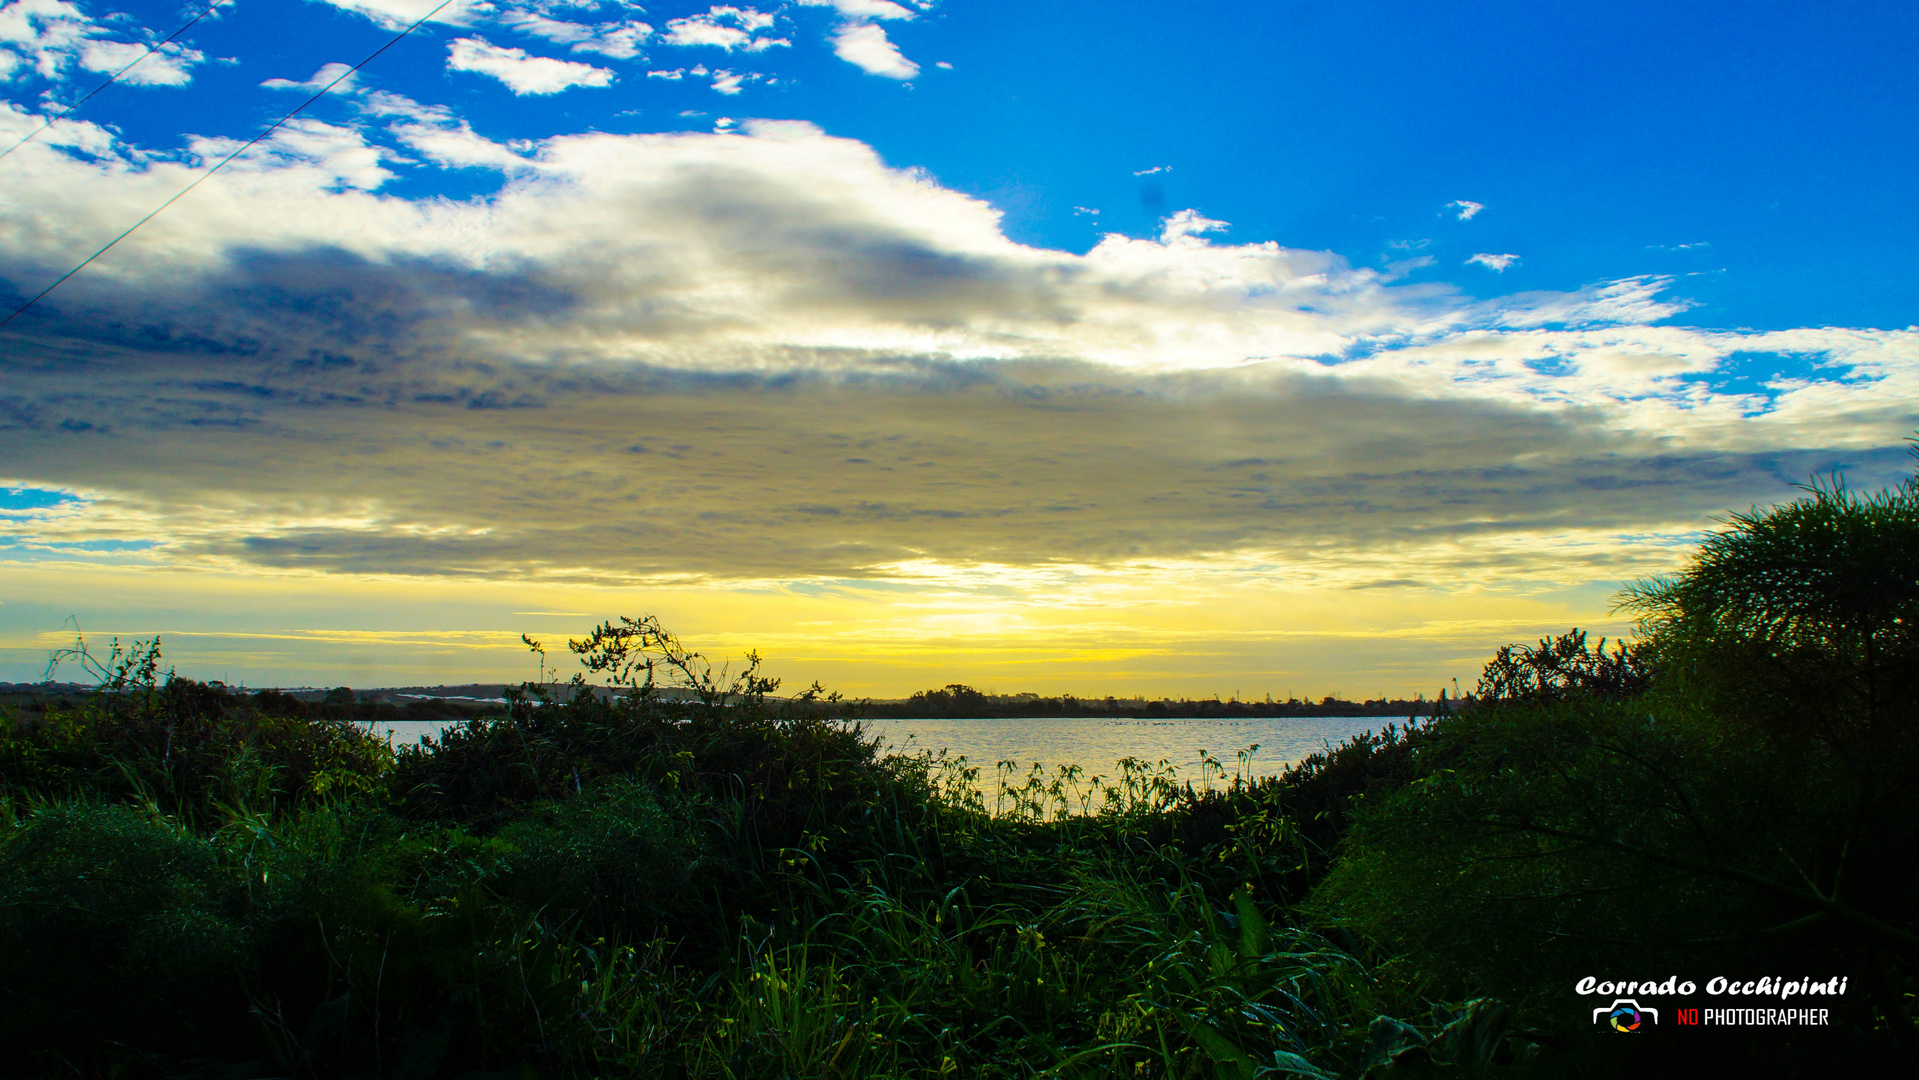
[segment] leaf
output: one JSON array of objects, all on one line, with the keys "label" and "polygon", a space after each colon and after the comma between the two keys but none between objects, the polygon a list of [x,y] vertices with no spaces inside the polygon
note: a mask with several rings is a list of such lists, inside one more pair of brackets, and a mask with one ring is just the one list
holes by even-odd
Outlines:
[{"label": "leaf", "polygon": [[1215,1063],[1215,1075],[1221,1080],[1255,1080],[1258,1070],[1257,1062],[1206,1022],[1180,1014],[1179,1020],[1189,1033]]},{"label": "leaf", "polygon": [[1275,1069],[1285,1074],[1309,1077],[1315,1080],[1335,1080],[1335,1075],[1320,1069],[1298,1054],[1285,1051],[1275,1051],[1273,1055]]},{"label": "leaf", "polygon": [[1233,898],[1239,919],[1240,943],[1240,954],[1244,960],[1253,961],[1265,955],[1270,949],[1270,929],[1254,903],[1249,888],[1234,892]]},{"label": "leaf", "polygon": [[1370,1023],[1368,1030],[1368,1048],[1364,1066],[1369,1075],[1373,1067],[1389,1065],[1396,1056],[1411,1048],[1424,1046],[1425,1037],[1413,1025],[1381,1014]]}]

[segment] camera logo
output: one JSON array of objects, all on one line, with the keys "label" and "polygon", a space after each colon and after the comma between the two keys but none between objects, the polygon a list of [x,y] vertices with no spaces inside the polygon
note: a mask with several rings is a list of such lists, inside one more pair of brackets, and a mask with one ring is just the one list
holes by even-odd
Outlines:
[{"label": "camera logo", "polygon": [[1596,1024],[1602,1016],[1608,1017],[1612,1028],[1617,1032],[1630,1033],[1638,1030],[1643,1019],[1649,1018],[1655,1025],[1658,1021],[1658,1010],[1649,1008],[1643,1008],[1633,999],[1616,999],[1611,1006],[1603,1006],[1593,1010],[1593,1020]]}]

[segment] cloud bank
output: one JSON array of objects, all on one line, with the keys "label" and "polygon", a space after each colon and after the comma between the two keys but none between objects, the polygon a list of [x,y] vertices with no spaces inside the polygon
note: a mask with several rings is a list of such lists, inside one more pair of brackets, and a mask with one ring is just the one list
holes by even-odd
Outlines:
[{"label": "cloud bank", "polygon": [[[993,207],[804,123],[749,121],[739,133],[563,136],[516,149],[489,142],[443,110],[367,95],[365,128],[309,123],[276,135],[9,327],[0,400],[0,457],[18,482],[72,491],[76,498],[0,521],[17,552],[140,543],[125,557],[212,568],[558,582],[897,580],[932,589],[1117,567],[1214,567],[1319,588],[1562,586],[1658,571],[1715,510],[1777,497],[1813,470],[1844,468],[1863,481],[1903,472],[1902,438],[1919,419],[1919,331],[1815,328],[1762,333],[1675,325],[1686,308],[1670,280],[1647,277],[1479,301],[1442,285],[1408,285],[1329,253],[1216,239],[1225,224],[1183,210],[1149,238],[1109,234],[1083,255],[1010,241]],[[196,160],[147,160],[85,124],[65,124],[22,151],[0,206],[0,281],[21,299],[184,183]],[[463,202],[382,195],[384,160],[403,151],[502,173],[499,190]],[[1764,352],[1798,358],[1797,374],[1754,383],[1741,359]],[[34,122],[9,108],[0,136]]]}]

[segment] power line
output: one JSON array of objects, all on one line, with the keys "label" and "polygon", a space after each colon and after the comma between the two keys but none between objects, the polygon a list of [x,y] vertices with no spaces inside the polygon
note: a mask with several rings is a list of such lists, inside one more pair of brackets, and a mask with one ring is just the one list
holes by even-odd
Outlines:
[{"label": "power line", "polygon": [[215,0],[212,4],[205,8],[163,40],[150,46],[147,51],[110,75],[107,79],[76,101],[0,153],[1,160],[76,110],[87,101],[114,83],[127,72],[172,42],[228,0]]},{"label": "power line", "polygon": [[261,141],[328,93],[335,86],[357,72],[453,2],[453,0],[441,0],[432,10],[402,30],[363,59],[342,72],[295,108],[287,113],[207,170],[178,192],[5,317],[0,323],[3,327],[142,226],[176,202],[243,153]]}]

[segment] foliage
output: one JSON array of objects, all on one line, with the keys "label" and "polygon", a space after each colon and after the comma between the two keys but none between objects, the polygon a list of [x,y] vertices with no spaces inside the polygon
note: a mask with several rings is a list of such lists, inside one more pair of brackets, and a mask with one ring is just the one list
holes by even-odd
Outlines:
[{"label": "foliage", "polygon": [[[1327,748],[1276,778],[1252,781],[1208,755],[1197,777],[1130,760],[1112,777],[1001,765],[995,778],[961,758],[888,756],[817,687],[783,701],[754,656],[738,674],[713,666],[650,618],[607,621],[568,647],[613,693],[578,680],[555,693],[540,644],[541,674],[495,715],[468,715],[438,738],[394,754],[360,725],[369,707],[345,691],[311,704],[163,677],[156,643],[110,652],[91,699],[0,721],[0,1033],[10,1049],[0,1075],[893,1077],[1645,1076],[1655,1071],[1891,1074],[1912,1057],[1906,1001],[1919,987],[1919,803],[1913,669],[1914,489],[1860,497],[1828,484],[1785,506],[1735,517],[1684,573],[1630,591],[1645,635],[1610,649],[1577,631],[1498,651],[1468,704]],[[1845,974],[1861,992],[1831,1001],[1836,1025],[1740,1042],[1702,1033],[1651,1062],[1628,1040],[1601,1040],[1567,1005],[1578,977],[1664,974]],[[956,684],[918,698],[922,709],[960,708],[977,692]]]},{"label": "foliage", "polygon": [[101,688],[78,708],[47,711],[36,718],[0,722],[0,799],[54,794],[133,799],[201,824],[218,819],[222,808],[313,805],[344,789],[366,793],[381,788],[394,759],[390,743],[337,707],[311,708],[281,693],[247,695],[219,686],[158,674],[159,641],[123,650],[116,640]]},{"label": "foliage", "polygon": [[912,694],[907,703],[908,712],[938,716],[979,716],[987,706],[987,696],[975,688],[964,684],[954,683],[941,688],[919,691]]},{"label": "foliage", "polygon": [[250,960],[236,896],[213,842],[139,807],[78,800],[46,806],[10,830],[0,845],[0,1037],[11,1050],[51,1045],[82,1053],[103,1035],[160,1053],[199,1045],[244,1046],[245,1004],[234,977]]},{"label": "foliage", "polygon": [[[1765,1040],[1767,1066],[1813,1069],[1815,1060],[1873,1070],[1903,1055],[1915,1035],[1905,1002],[1919,984],[1919,803],[1909,782],[1919,755],[1919,725],[1909,687],[1908,601],[1919,565],[1913,485],[1865,498],[1830,485],[1772,510],[1736,516],[1679,576],[1635,587],[1625,599],[1645,616],[1645,641],[1614,653],[1620,671],[1649,656],[1651,677],[1636,696],[1620,692],[1637,681],[1584,676],[1592,657],[1576,632],[1527,650],[1501,650],[1482,680],[1477,707],[1432,723],[1411,781],[1388,799],[1363,807],[1336,866],[1314,897],[1312,908],[1408,959],[1433,994],[1491,993],[1517,1001],[1547,999],[1584,975],[1619,972],[1818,970],[1847,975],[1862,992],[1834,1003],[1840,1027]],[[1716,1054],[1753,1053],[1707,1039],[1692,1044]]]},{"label": "foliage", "polygon": [[[1391,1006],[1361,964],[1282,915],[1257,889],[1266,842],[1288,826],[1269,817],[1211,818],[1224,841],[1187,852],[1204,796],[1161,767],[1131,761],[1116,778],[1004,774],[990,813],[964,760],[884,757],[858,729],[770,699],[770,679],[713,677],[698,657],[635,619],[583,642],[631,692],[553,697],[529,686],[501,716],[475,717],[399,759],[357,758],[358,781],[319,788],[300,767],[259,768],[241,793],[177,774],[147,781],[154,731],[174,731],[170,766],[243,757],[289,762],[300,747],[356,731],[325,712],[275,717],[268,702],[156,676],[142,694],[118,692],[12,730],[13,746],[35,766],[4,774],[12,821],[0,841],[0,934],[11,946],[4,975],[15,1075],[56,1068],[155,1076],[200,1064],[206,1076],[455,1075],[523,1067],[554,1075],[814,1076],[925,1075],[1315,1075],[1359,1068],[1372,1017]],[[113,974],[126,996],[101,998],[83,972]]]},{"label": "foliage", "polygon": [[1610,653],[1602,637],[1596,647],[1588,646],[1585,632],[1576,628],[1565,634],[1541,640],[1537,646],[1511,645],[1501,646],[1486,666],[1472,696],[1475,703],[1539,703],[1581,698],[1623,699],[1641,695],[1651,686],[1652,674],[1649,651],[1645,643],[1617,643]]},{"label": "foliage", "polygon": [[1836,482],[1808,486],[1806,497],[1766,510],[1734,515],[1726,528],[1708,537],[1684,574],[1637,584],[1624,594],[1624,605],[1639,613],[1657,648],[1691,695],[1724,711],[1745,713],[1755,734],[1766,738],[1813,739],[1856,756],[1919,704],[1919,482],[1911,479],[1898,489],[1862,496]]}]

